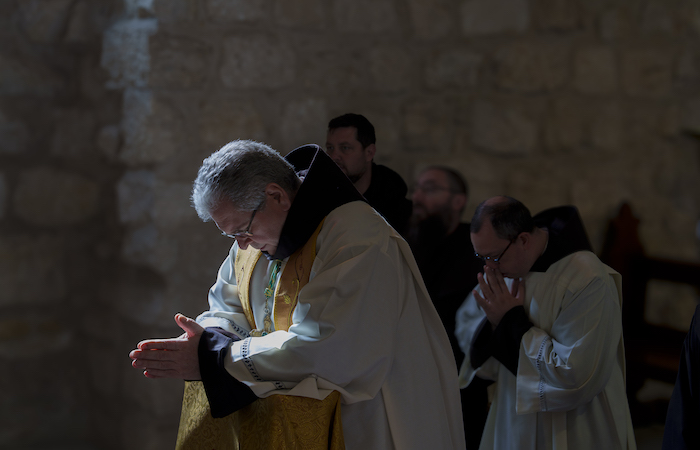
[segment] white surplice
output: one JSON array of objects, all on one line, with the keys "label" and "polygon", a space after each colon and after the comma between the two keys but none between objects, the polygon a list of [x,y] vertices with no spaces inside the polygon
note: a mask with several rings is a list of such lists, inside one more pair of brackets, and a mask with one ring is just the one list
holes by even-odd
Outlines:
[{"label": "white surplice", "polygon": [[[233,266],[238,248],[235,243],[220,269],[217,280],[209,295],[210,310],[196,319],[203,327],[220,327],[236,334],[243,339],[232,344],[224,365],[232,376],[249,386],[258,397],[279,394],[323,398],[334,389],[342,394],[342,422],[347,449],[464,449],[464,441],[457,374],[447,335],[428,295],[408,245],[370,206],[363,202],[351,202],[335,209],[327,216],[317,239],[317,254],[312,266],[310,280],[300,292],[289,331],[276,331],[262,337],[247,337],[250,329],[237,296]],[[257,328],[263,328],[264,292],[271,265],[262,257],[253,272],[250,295]]]},{"label": "white surplice", "polygon": [[621,318],[621,277],[589,251],[579,251],[554,263],[544,272],[530,272],[525,278],[526,288],[524,308],[533,326],[523,336],[520,344],[517,377],[492,356],[476,370],[471,367],[470,350],[472,339],[485,315],[470,293],[457,314],[456,335],[466,355],[460,373],[460,385],[465,388],[475,375],[485,379],[495,380],[495,393],[479,449],[507,449],[520,450],[541,449],[567,450],[577,449],[636,449],[625,389],[625,368]]}]

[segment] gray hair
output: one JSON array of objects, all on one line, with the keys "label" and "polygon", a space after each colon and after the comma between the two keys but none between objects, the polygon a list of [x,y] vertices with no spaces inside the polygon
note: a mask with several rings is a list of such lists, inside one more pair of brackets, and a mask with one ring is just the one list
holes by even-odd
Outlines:
[{"label": "gray hair", "polygon": [[222,201],[230,201],[236,209],[243,211],[252,211],[260,206],[265,200],[265,187],[270,183],[277,183],[289,194],[293,196],[299,188],[301,181],[290,164],[277,152],[265,144],[248,140],[236,140],[227,144],[204,160],[193,185],[191,201],[199,217],[204,221],[212,220],[211,212],[219,206]]}]

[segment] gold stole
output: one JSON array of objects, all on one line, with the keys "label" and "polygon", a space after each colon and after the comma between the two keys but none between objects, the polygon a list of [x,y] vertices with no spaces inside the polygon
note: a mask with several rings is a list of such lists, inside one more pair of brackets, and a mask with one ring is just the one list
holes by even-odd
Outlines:
[{"label": "gold stole", "polygon": [[[186,382],[176,450],[226,450],[230,449],[259,450],[267,449],[296,450],[344,450],[344,443],[340,407],[340,392],[334,391],[323,400],[295,396],[277,395],[257,399],[249,405],[223,418],[212,418],[207,398],[201,381]],[[316,255],[316,240],[322,225],[322,221],[307,243],[290,256],[281,275],[274,296],[273,311],[275,330],[289,330],[293,312],[297,304],[299,291],[309,280],[310,270]],[[250,247],[245,250],[238,250],[234,266],[239,298],[251,329],[256,328],[249,297],[249,289],[253,270],[262,255],[260,251]]]}]

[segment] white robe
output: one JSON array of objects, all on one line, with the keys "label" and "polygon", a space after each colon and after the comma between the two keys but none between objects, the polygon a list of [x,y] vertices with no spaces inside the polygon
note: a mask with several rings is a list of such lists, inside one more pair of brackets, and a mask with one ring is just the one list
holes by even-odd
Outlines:
[{"label": "white robe", "polygon": [[492,356],[476,371],[470,364],[470,347],[473,337],[485,315],[471,293],[457,313],[456,335],[466,355],[460,372],[460,385],[465,388],[475,376],[496,381],[495,392],[482,439],[480,449],[559,449],[636,449],[625,389],[625,367],[621,320],[621,277],[589,251],[579,251],[556,262],[545,272],[531,272],[525,277],[526,287],[524,308],[533,326],[523,336],[520,344],[517,377]]},{"label": "white robe", "polygon": [[[238,246],[234,245],[219,271],[218,278],[209,295],[210,309],[196,319],[204,327],[221,327],[244,338],[232,344],[224,365],[231,375],[247,385],[260,397],[277,394],[323,398],[334,389],[342,394],[342,422],[347,449],[464,449],[464,443],[457,373],[446,333],[428,295],[408,244],[365,202],[351,202],[335,209],[326,218],[317,240],[317,253],[308,283],[300,292],[289,331],[276,331],[264,337],[246,337],[250,330],[239,301],[232,268]],[[262,257],[253,272],[250,295],[257,327],[262,328],[264,301],[263,289],[267,284],[270,267]]]}]

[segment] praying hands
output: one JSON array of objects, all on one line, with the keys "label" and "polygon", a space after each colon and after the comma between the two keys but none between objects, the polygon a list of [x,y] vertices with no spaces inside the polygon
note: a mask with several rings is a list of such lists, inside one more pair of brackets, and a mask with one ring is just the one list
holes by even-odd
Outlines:
[{"label": "praying hands", "polygon": [[200,338],[204,330],[196,321],[181,314],[176,314],[175,319],[176,323],[185,331],[179,338],[146,340],[140,342],[135,350],[131,351],[129,356],[132,360],[132,367],[144,370],[144,375],[149,378],[176,378],[188,380],[200,380],[201,376],[199,371],[198,348]]}]

